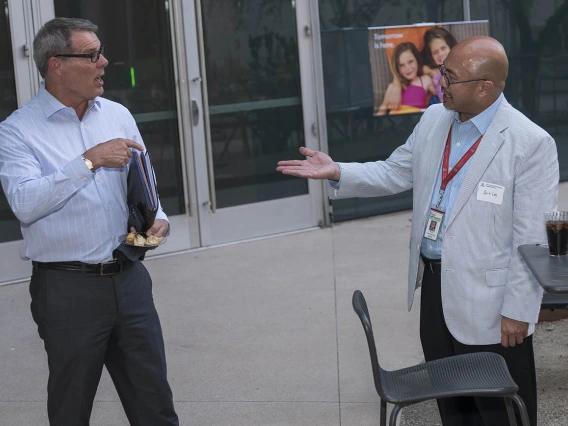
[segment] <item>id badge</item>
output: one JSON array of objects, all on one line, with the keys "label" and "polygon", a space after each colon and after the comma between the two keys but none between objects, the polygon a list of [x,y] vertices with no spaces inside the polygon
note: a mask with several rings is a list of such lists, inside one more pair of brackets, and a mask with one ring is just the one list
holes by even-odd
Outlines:
[{"label": "id badge", "polygon": [[438,236],[439,232],[445,212],[432,208],[431,208],[429,217],[424,236],[425,238],[436,241]]}]

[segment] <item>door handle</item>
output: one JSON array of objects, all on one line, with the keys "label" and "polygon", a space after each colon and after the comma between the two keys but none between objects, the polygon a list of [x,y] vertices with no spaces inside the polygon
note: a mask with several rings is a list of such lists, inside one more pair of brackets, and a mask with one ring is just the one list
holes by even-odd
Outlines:
[{"label": "door handle", "polygon": [[192,122],[193,126],[197,126],[199,122],[199,107],[197,101],[194,99],[192,99],[191,102],[191,106]]}]

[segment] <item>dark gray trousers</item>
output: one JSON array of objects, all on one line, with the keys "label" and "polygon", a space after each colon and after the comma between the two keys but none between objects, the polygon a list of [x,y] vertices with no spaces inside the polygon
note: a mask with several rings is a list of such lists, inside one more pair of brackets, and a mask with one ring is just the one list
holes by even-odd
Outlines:
[{"label": "dark gray trousers", "polygon": [[[531,426],[537,426],[537,400],[536,375],[532,340],[532,336],[525,338],[521,344],[514,347],[504,348],[501,344],[485,345],[466,345],[457,341],[448,330],[443,314],[441,296],[441,277],[433,274],[429,269],[425,268],[422,285],[421,296],[420,329],[420,336],[426,362],[455,355],[486,351],[500,354],[504,357],[512,377],[519,387],[519,395],[523,400],[527,408]],[[437,400],[443,426],[501,426],[509,424],[504,402],[502,398],[461,397]],[[522,424],[520,416],[515,405],[515,411],[518,425]]]},{"label": "dark gray trousers", "polygon": [[161,325],[153,302],[151,278],[142,263],[138,261],[131,264],[118,274],[106,276],[84,273],[34,268],[30,284],[31,312],[47,351],[49,369],[48,392],[48,415],[51,426],[88,426],[94,400],[104,364],[110,373],[129,421],[132,426],[165,426],[180,425],[174,409],[171,390],[167,380],[166,361]]}]

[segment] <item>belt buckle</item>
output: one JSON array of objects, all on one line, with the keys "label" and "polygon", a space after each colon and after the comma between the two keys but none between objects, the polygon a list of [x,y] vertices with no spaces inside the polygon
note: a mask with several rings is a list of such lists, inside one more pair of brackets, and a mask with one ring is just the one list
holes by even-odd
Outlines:
[{"label": "belt buckle", "polygon": [[111,261],[103,263],[100,264],[100,274],[101,276],[112,275],[116,273],[117,272],[110,272],[104,273],[105,265],[110,266],[108,265],[113,265],[117,263],[116,259]]}]

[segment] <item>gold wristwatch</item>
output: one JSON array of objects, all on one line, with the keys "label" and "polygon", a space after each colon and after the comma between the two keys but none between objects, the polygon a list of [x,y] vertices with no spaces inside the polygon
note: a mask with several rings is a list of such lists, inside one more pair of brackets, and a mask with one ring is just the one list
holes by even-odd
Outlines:
[{"label": "gold wristwatch", "polygon": [[91,161],[83,156],[82,157],[82,158],[85,164],[94,175],[95,171],[95,170]]}]

